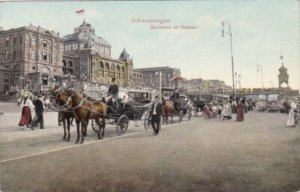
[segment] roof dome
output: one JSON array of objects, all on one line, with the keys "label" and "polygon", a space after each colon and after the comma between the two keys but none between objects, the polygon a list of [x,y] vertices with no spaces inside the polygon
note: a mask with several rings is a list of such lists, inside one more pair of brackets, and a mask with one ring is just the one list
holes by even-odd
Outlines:
[{"label": "roof dome", "polygon": [[128,57],[130,57],[125,48],[124,48],[122,52],[119,57],[120,60],[126,60],[130,58]]}]

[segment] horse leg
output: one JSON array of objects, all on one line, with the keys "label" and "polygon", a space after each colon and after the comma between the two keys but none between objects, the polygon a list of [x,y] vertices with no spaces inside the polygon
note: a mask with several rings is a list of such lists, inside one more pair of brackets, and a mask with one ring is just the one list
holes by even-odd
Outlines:
[{"label": "horse leg", "polygon": [[96,116],[95,121],[97,124],[99,128],[98,133],[98,139],[101,139],[102,137],[102,121],[101,123],[99,117],[97,117]]},{"label": "horse leg", "polygon": [[102,139],[104,137],[105,127],[105,119],[106,118],[102,117],[102,127],[103,125],[102,130]]},{"label": "horse leg", "polygon": [[86,124],[86,120],[82,120],[81,125],[81,141],[80,143],[81,145],[84,141],[84,136],[87,122]]},{"label": "horse leg", "polygon": [[64,131],[63,140],[66,140],[66,119],[64,118],[62,119],[63,123],[63,127]]},{"label": "horse leg", "polygon": [[70,118],[67,118],[67,127],[68,133],[67,142],[71,141],[70,140]]},{"label": "horse leg", "polygon": [[86,122],[86,125],[84,131],[84,135],[86,138],[87,134],[87,129],[89,121],[89,118]]},{"label": "horse leg", "polygon": [[[76,143],[80,142],[79,141],[80,135],[79,127],[80,125],[80,121],[78,120],[76,120],[77,132],[77,138]],[[82,123],[81,122],[81,124],[82,124]]]}]

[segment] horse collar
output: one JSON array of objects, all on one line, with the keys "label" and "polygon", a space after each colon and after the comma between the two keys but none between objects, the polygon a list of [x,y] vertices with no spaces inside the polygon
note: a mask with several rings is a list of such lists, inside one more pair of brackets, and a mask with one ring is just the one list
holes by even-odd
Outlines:
[{"label": "horse collar", "polygon": [[73,108],[73,109],[77,109],[78,108],[82,106],[80,105],[82,105],[84,100],[83,99],[82,97],[78,105],[74,107]]}]

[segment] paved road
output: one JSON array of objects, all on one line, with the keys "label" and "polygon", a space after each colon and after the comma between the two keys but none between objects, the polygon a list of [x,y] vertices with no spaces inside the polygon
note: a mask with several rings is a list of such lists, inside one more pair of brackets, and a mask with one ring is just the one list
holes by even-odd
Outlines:
[{"label": "paved road", "polygon": [[[251,112],[246,115],[246,120],[241,123],[233,121],[223,121],[219,119],[208,120],[197,118],[190,122],[186,121],[180,124],[175,124],[164,128],[159,136],[153,136],[148,132],[140,131],[129,133],[124,136],[107,138],[101,141],[96,140],[96,135],[89,134],[86,144],[78,145],[60,142],[60,138],[53,140],[49,139],[45,140],[40,136],[32,137],[32,156],[1,162],[1,183],[3,192],[12,191],[109,191],[224,191],[295,191],[300,190],[300,129],[286,128],[285,124],[287,116],[283,114],[276,114]],[[50,142],[49,146],[61,143],[66,144],[50,151],[45,151],[37,154],[35,150],[37,146],[44,145],[45,141]],[[11,139],[10,150],[16,150],[23,147],[19,139]],[[15,130],[19,134],[32,134],[32,132]],[[36,130],[35,135],[45,130]],[[49,137],[57,138],[49,132]],[[4,154],[1,158],[7,158]]]}]

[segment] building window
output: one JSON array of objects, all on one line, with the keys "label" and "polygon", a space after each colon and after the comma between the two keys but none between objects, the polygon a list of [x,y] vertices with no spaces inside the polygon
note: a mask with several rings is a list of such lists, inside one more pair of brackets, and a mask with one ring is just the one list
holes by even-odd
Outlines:
[{"label": "building window", "polygon": [[34,46],[35,46],[36,42],[36,41],[35,37],[32,37],[31,41],[31,45]]},{"label": "building window", "polygon": [[5,55],[5,60],[8,60],[9,58],[9,52],[6,52]]},{"label": "building window", "polygon": [[44,61],[47,61],[47,54],[46,53],[42,53],[43,57],[42,57]]},{"label": "building window", "polygon": [[63,74],[67,74],[67,69],[66,62],[67,61],[63,60]]},{"label": "building window", "polygon": [[36,70],[36,67],[34,66],[32,66],[32,70]]},{"label": "building window", "polygon": [[57,58],[55,54],[53,54],[53,62],[56,63],[56,60]]},{"label": "building window", "polygon": [[102,68],[103,70],[104,66],[104,65],[102,61],[100,61],[100,68]]},{"label": "building window", "polygon": [[19,44],[21,45],[23,41],[23,39],[21,35],[19,38]]},{"label": "building window", "polygon": [[73,45],[73,50],[77,50],[78,48],[78,44],[76,43],[74,44]]},{"label": "building window", "polygon": [[44,49],[48,49],[48,43],[45,41],[43,41],[43,47]]},{"label": "building window", "polygon": [[32,52],[31,57],[32,60],[35,60],[36,59],[36,55],[35,52]]},{"label": "building window", "polygon": [[16,45],[17,43],[17,37],[14,37],[13,41],[13,45]]},{"label": "building window", "polygon": [[13,60],[17,59],[16,58],[16,51],[14,51],[13,54]]},{"label": "building window", "polygon": [[109,64],[107,63],[106,62],[105,67],[108,71],[110,68]]},{"label": "building window", "polygon": [[7,37],[6,40],[5,44],[7,48],[9,45],[9,37]]}]

